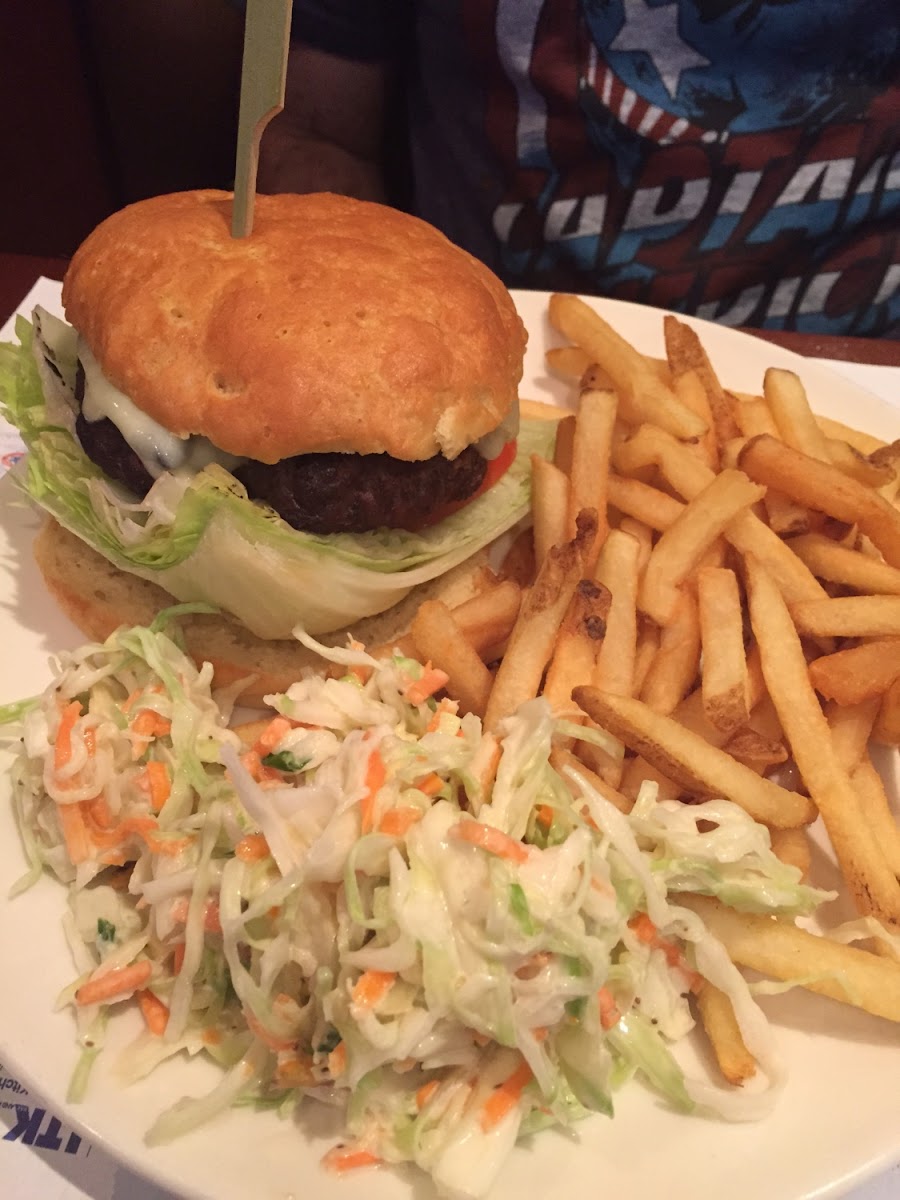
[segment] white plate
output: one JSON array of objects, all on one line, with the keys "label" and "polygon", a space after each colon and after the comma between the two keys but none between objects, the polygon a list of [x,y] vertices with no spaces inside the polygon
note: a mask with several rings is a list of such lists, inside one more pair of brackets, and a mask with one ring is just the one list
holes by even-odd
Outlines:
[{"label": "white plate", "polygon": [[[807,1200],[838,1196],[900,1159],[900,1037],[895,1027],[813,996],[799,995],[765,1001],[791,1076],[774,1116],[758,1124],[737,1126],[674,1114],[638,1083],[618,1094],[616,1119],[592,1118],[570,1135],[548,1132],[516,1151],[492,1194],[492,1200],[564,1200],[603,1193],[624,1200]],[[185,1093],[203,1092],[217,1073],[203,1062],[165,1064],[150,1079],[123,1092],[102,1060],[96,1068],[86,1102],[72,1109],[64,1097],[75,1053],[70,1013],[52,1013],[53,998],[73,973],[59,926],[65,894],[48,878],[22,898],[0,904],[0,945],[3,949],[0,995],[0,1058],[72,1123],[133,1169],[184,1196],[223,1200],[328,1200],[365,1191],[370,1200],[431,1200],[431,1188],[415,1171],[369,1170],[345,1180],[324,1173],[317,1164],[336,1129],[328,1114],[307,1106],[294,1121],[280,1121],[274,1115],[238,1110],[170,1147],[148,1151],[141,1137],[160,1110]],[[48,677],[47,655],[81,640],[45,595],[29,549],[39,518],[14,504],[8,479],[0,485],[0,644],[3,655],[1,702],[41,689]],[[766,365],[792,367],[803,377],[818,409],[889,439],[900,434],[898,410],[813,363],[733,331],[699,322],[707,349],[727,386],[758,392]],[[549,341],[544,294],[519,293],[516,298],[531,335],[523,394],[545,398],[566,393],[544,373],[542,351]],[[616,328],[646,352],[662,353],[661,315],[653,310],[615,302],[596,302]],[[0,785],[0,897],[22,872],[23,864],[4,780]],[[114,1021],[113,1046],[128,1039]]]}]

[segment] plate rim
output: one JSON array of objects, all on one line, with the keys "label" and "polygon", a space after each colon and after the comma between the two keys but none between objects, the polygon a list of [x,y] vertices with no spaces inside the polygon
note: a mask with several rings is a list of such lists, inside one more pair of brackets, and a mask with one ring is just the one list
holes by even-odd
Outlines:
[{"label": "plate rim", "polygon": [[[190,1200],[200,1200],[215,1193],[182,1179],[146,1148],[142,1156],[135,1157],[109,1137],[103,1123],[94,1124],[85,1107],[83,1111],[48,1093],[40,1077],[10,1046],[2,1025],[0,1025],[0,1060],[35,1096],[46,1097],[58,1115],[122,1166],[174,1195]],[[770,355],[782,361],[771,365],[794,365],[803,378],[827,378],[831,384],[839,379],[840,387],[878,409],[886,418],[889,413],[900,415],[890,401],[839,374],[820,362],[761,339],[754,339],[752,334],[701,319],[675,314],[702,333],[707,330],[717,344],[724,339],[745,349],[755,340],[763,359]],[[898,1133],[895,1145],[886,1147],[881,1154],[861,1165],[856,1171],[815,1187],[815,1191],[804,1193],[804,1200],[837,1196],[848,1186],[857,1186],[878,1176],[882,1171],[900,1163],[900,1137]],[[584,296],[586,301],[606,316],[615,327],[617,313],[625,316],[628,324],[648,325],[652,320],[661,323],[663,311],[631,302]],[[543,305],[540,329],[529,329],[534,341],[547,344],[546,304],[549,293],[538,291],[513,291],[517,306],[529,312],[537,305]],[[55,881],[45,880],[63,901],[65,893]],[[0,500],[12,482],[3,480],[0,484]],[[49,996],[46,1016],[53,1018],[64,1016],[51,1012]],[[4,781],[0,794],[8,800],[9,788]],[[432,1194],[424,1174],[422,1180],[427,1195]],[[715,363],[719,353],[711,350],[710,355]],[[266,1120],[267,1114],[259,1114],[255,1120]],[[6,854],[0,850],[0,866]],[[392,1179],[391,1188],[396,1191],[397,1182]],[[585,1151],[585,1161],[590,1163],[589,1152]],[[316,1196],[319,1190],[311,1180]],[[526,382],[526,390],[535,385]],[[0,1017],[4,1005],[0,999]],[[640,1093],[642,1088],[628,1089]]]}]

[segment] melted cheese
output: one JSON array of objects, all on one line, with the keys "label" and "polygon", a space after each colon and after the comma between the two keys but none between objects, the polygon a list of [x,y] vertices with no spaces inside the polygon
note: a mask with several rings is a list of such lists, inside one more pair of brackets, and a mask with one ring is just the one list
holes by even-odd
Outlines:
[{"label": "melted cheese", "polygon": [[[78,334],[77,351],[84,373],[83,416],[89,423],[109,418],[139,458],[150,476],[155,480],[167,471],[192,476],[213,462],[230,471],[246,459],[228,454],[200,435],[179,436],[166,429],[136,406],[133,401],[106,378],[95,357],[82,336]],[[475,447],[482,457],[490,461],[498,456],[509,441],[517,437],[519,428],[519,407],[517,402],[498,427],[477,441]]]},{"label": "melted cheese", "polygon": [[150,476],[155,479],[167,471],[193,475],[215,461],[229,471],[245,459],[221,451],[207,439],[199,435],[181,436],[172,433],[139,409],[129,397],[107,380],[89,347],[79,334],[78,341],[78,355],[84,371],[84,391],[81,411],[86,420],[92,422],[106,418],[112,421],[139,458]]},{"label": "melted cheese", "polygon": [[507,443],[518,437],[520,421],[520,414],[518,401],[516,401],[499,426],[474,443],[476,449],[481,456],[489,461],[498,457]]}]

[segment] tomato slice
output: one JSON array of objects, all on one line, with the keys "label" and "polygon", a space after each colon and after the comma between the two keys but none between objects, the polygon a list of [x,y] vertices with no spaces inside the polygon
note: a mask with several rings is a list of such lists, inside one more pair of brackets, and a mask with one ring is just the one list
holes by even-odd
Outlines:
[{"label": "tomato slice", "polygon": [[419,524],[418,528],[425,528],[435,525],[466,506],[492,488],[507,471],[515,459],[517,450],[517,441],[513,439],[506,443],[500,453],[493,459],[487,460],[487,468],[482,482],[477,490],[468,498],[441,506],[428,516],[428,518]]}]

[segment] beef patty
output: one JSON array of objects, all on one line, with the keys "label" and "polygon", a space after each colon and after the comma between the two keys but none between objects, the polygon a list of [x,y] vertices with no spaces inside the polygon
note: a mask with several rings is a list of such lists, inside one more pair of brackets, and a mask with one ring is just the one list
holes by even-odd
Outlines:
[{"label": "beef patty", "polygon": [[[407,462],[384,454],[323,453],[294,456],[269,465],[249,459],[233,470],[235,475],[247,489],[250,498],[266,503],[294,528],[320,534],[366,531],[382,527],[414,530],[424,524],[447,505],[465,500],[479,489],[486,472],[486,461],[472,446],[452,461],[439,454],[427,460]],[[76,434],[87,456],[107,474],[141,497],[150,489],[154,480],[114,423],[106,418],[89,423],[79,411],[76,421]],[[79,371],[78,399],[80,404],[83,390]]]},{"label": "beef patty", "polygon": [[360,532],[381,527],[415,530],[446,505],[464,500],[478,490],[486,471],[486,462],[474,447],[469,447],[453,461],[439,455],[423,461],[402,461],[385,454],[324,453],[295,456],[271,465],[249,460],[233,472],[246,487],[250,496],[271,505],[292,527],[317,533]]}]

